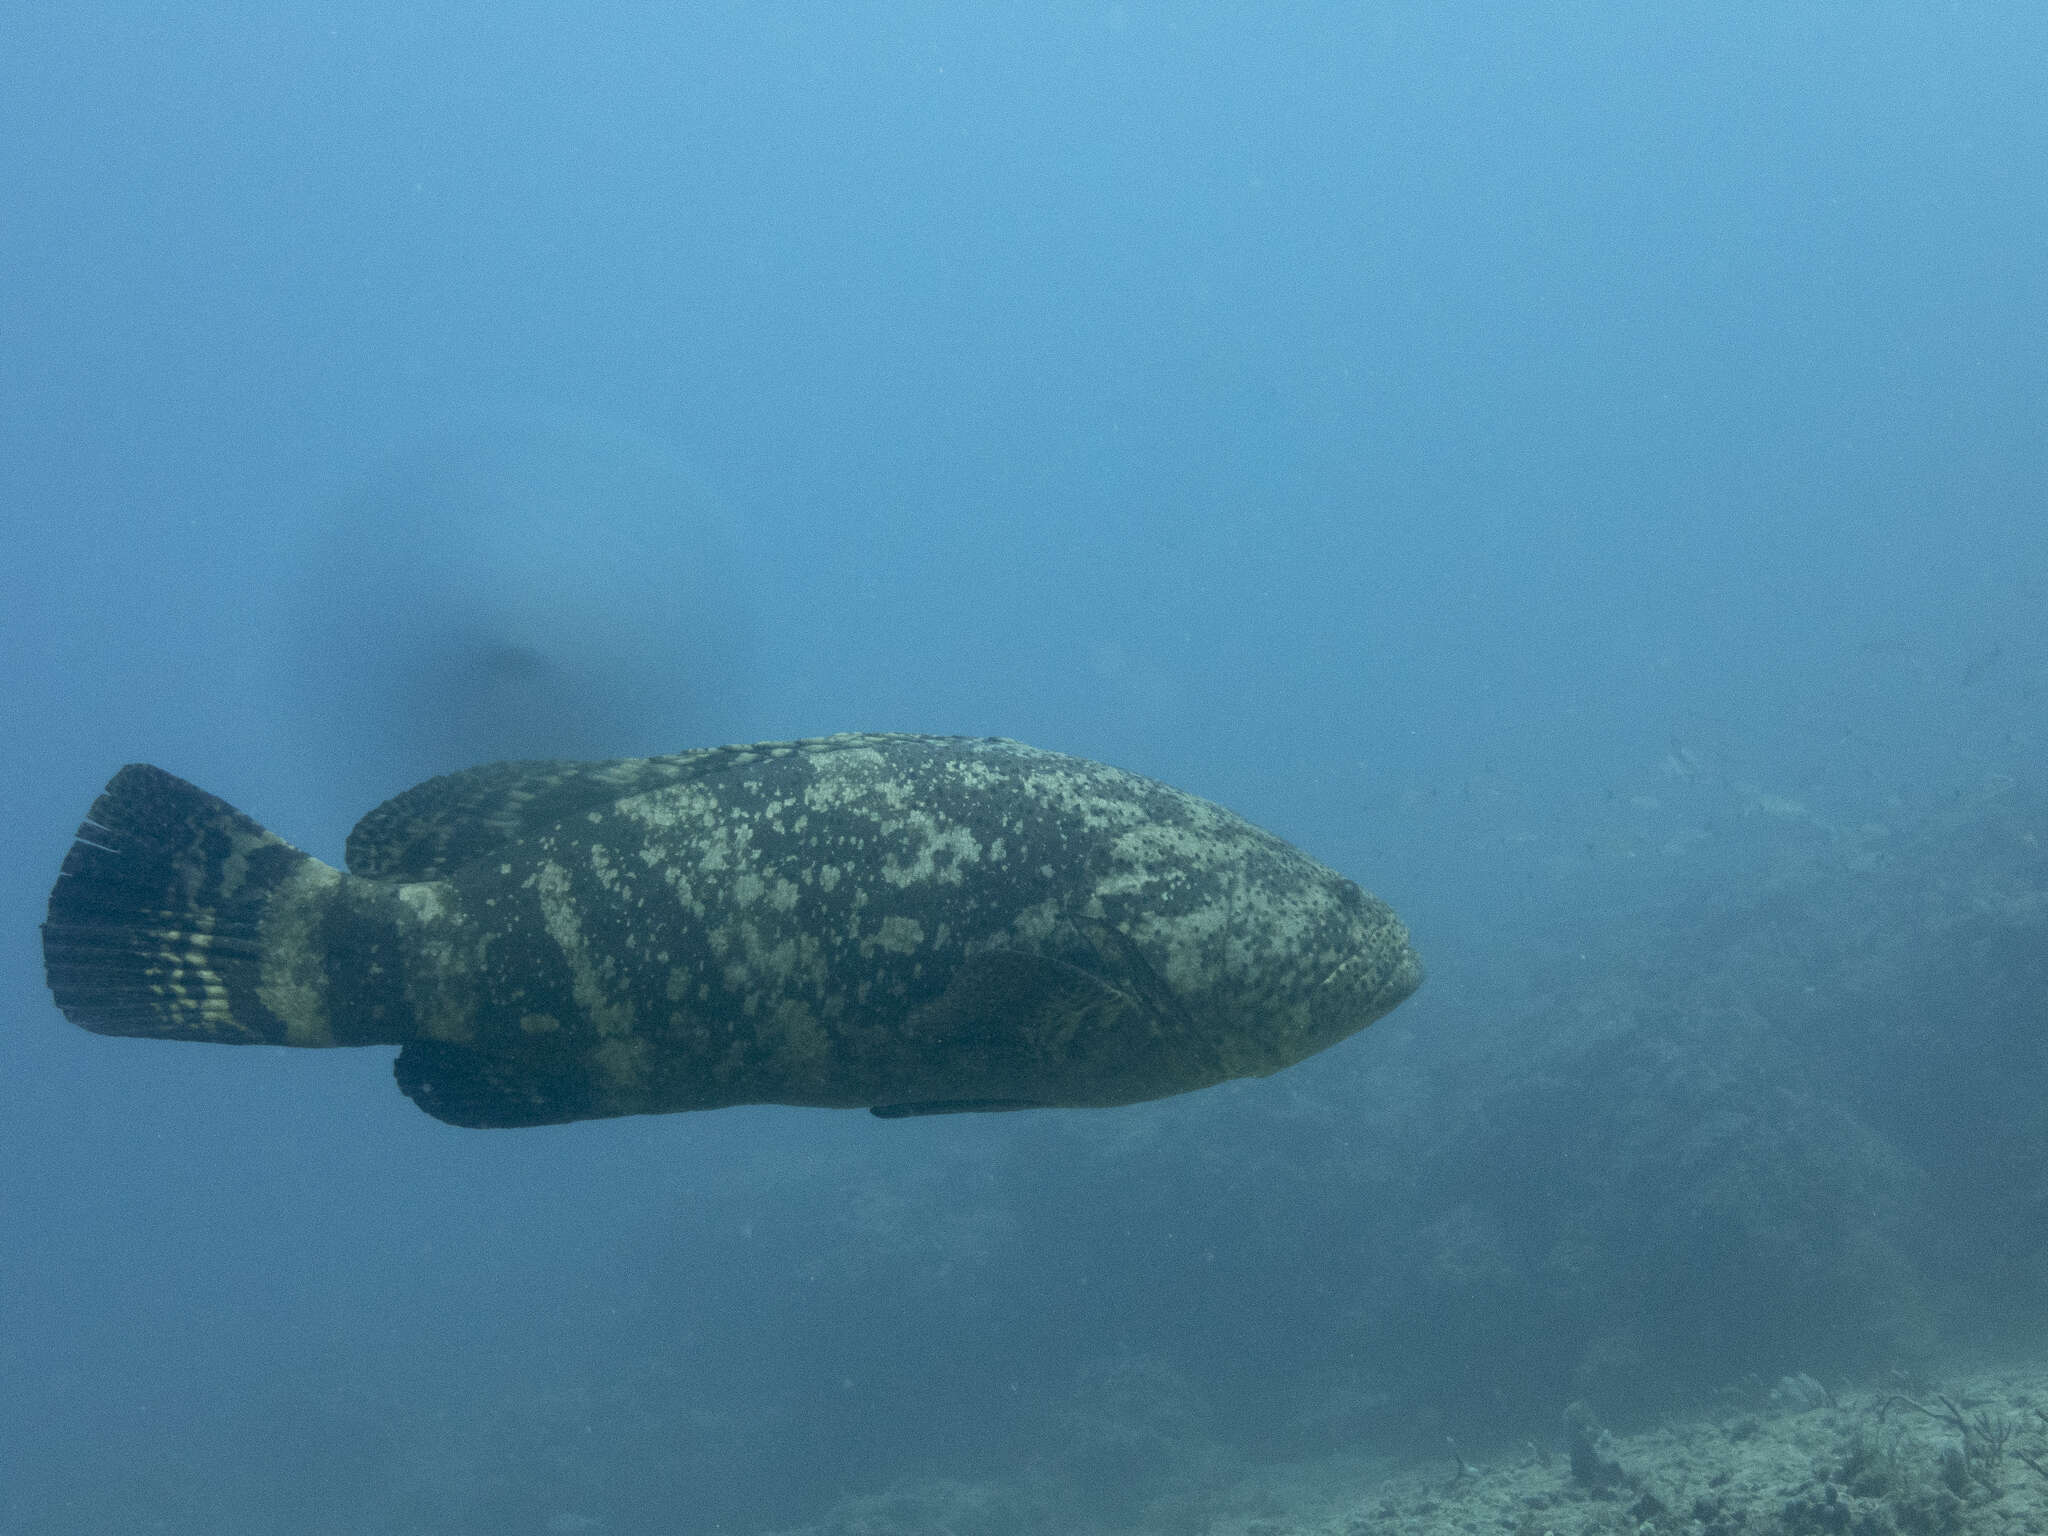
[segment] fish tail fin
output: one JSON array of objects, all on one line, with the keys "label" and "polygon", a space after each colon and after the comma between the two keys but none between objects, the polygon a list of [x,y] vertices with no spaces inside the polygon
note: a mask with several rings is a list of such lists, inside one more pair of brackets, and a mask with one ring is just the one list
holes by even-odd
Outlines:
[{"label": "fish tail fin", "polygon": [[232,1043],[325,1044],[307,1036],[325,1025],[316,995],[266,961],[265,917],[276,907],[343,878],[338,872],[285,843],[232,806],[153,766],[137,764],[122,768],[88,812],[51,893],[42,935],[46,980],[61,1011],[75,1024],[103,1034]]}]

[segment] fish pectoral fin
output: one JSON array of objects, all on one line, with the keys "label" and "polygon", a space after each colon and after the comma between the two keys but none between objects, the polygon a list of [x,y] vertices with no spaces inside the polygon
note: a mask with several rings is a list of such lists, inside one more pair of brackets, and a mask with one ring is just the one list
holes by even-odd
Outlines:
[{"label": "fish pectoral fin", "polygon": [[1140,999],[1079,965],[1026,951],[1004,949],[981,952],[962,964],[942,996],[919,1019],[913,1029],[920,1038],[940,1046],[950,1039],[979,1049],[1007,1040],[1033,1056],[1072,1048],[1077,1041],[1115,1032],[1146,1007]]},{"label": "fish pectoral fin", "polygon": [[869,1114],[879,1118],[900,1118],[961,1113],[1010,1111],[1051,1107],[1039,1101],[1011,1099],[960,1099],[873,1106]]},{"label": "fish pectoral fin", "polygon": [[1126,1086],[1155,1032],[1152,1013],[1140,999],[1081,967],[1040,954],[1008,949],[980,952],[961,965],[942,994],[906,1021],[902,1039],[907,1060],[877,1112],[889,1115],[1036,1106],[1050,1107],[1126,1101],[1135,1096]]}]

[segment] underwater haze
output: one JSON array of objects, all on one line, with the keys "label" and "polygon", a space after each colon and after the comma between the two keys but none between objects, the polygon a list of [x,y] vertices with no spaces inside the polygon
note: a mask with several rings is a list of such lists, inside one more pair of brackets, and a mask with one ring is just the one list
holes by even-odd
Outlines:
[{"label": "underwater haze", "polygon": [[[2048,1345],[2048,8],[2009,3],[1589,4],[387,4],[11,5],[0,55],[0,696],[6,872],[0,891],[0,1534],[358,1535],[1201,1531],[1199,1499],[1259,1465],[1557,1440],[1568,1401],[1629,1425],[1799,1372],[1836,1383]],[[308,1052],[100,1038],[66,1024],[44,985],[37,924],[80,817],[120,764],[156,762],[329,861],[358,817],[421,778],[499,757],[613,757],[850,730],[998,735],[1111,763],[1223,803],[1387,899],[1411,927],[1430,981],[1381,1024],[1283,1073],[1143,1106],[907,1119],[762,1107],[482,1133],[429,1120],[395,1089],[387,1050]]]}]

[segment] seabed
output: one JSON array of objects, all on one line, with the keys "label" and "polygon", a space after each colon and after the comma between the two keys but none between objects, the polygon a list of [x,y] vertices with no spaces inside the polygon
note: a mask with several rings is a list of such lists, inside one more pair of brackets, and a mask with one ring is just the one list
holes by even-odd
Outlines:
[{"label": "seabed", "polygon": [[1069,1512],[1064,1520],[1029,1495],[997,1485],[927,1484],[842,1503],[825,1521],[785,1536],[1031,1536],[1056,1531],[1106,1536],[1707,1536],[2048,1536],[2048,1363],[2009,1364],[1831,1388],[1804,1374],[1727,1393],[1715,1407],[1631,1434],[1601,1429],[1581,1409],[1562,1416],[1554,1435],[1496,1452],[1417,1460],[1347,1457],[1268,1467],[1203,1493],[1159,1498],[1134,1522],[1106,1525]]}]

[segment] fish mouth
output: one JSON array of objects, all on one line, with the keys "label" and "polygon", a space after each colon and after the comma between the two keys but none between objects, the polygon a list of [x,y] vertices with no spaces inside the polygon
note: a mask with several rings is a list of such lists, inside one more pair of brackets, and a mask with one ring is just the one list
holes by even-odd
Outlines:
[{"label": "fish mouth", "polygon": [[1324,991],[1338,985],[1347,972],[1355,970],[1363,957],[1354,953],[1338,962],[1321,980],[1316,987],[1318,991]]},{"label": "fish mouth", "polygon": [[1361,945],[1333,966],[1313,991],[1315,1010],[1334,1024],[1341,1014],[1354,1019],[1349,1029],[1362,1028],[1386,1014],[1412,994],[1425,978],[1421,962],[1403,932],[1390,944],[1386,935],[1376,935],[1373,943]]},{"label": "fish mouth", "polygon": [[[1368,1010],[1374,990],[1367,955],[1353,953],[1340,961],[1319,982],[1313,994],[1317,1010],[1327,1014]],[[1382,1007],[1369,1013],[1369,1017],[1375,1017],[1386,1009]]]}]

